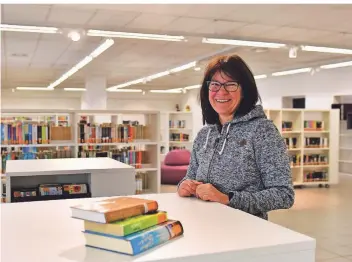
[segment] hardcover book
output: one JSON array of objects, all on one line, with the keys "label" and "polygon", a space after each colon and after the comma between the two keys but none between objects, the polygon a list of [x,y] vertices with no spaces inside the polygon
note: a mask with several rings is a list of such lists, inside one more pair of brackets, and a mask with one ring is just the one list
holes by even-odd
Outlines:
[{"label": "hardcover book", "polygon": [[72,213],[72,217],[74,218],[86,220],[99,223],[107,223],[122,220],[127,218],[150,213],[155,213],[158,209],[158,205],[157,201],[153,200],[139,198],[129,197],[115,197],[87,203],[74,206],[71,207]]},{"label": "hardcover book", "polygon": [[182,235],[184,231],[181,222],[176,220],[169,220],[163,223],[141,231],[132,234],[124,237],[118,237],[113,235],[105,234],[89,231],[85,231],[84,233],[86,241],[86,246],[105,250],[115,252],[131,255],[136,255],[169,241],[170,240]]},{"label": "hardcover book", "polygon": [[124,220],[117,221],[105,224],[97,223],[88,221],[84,221],[84,227],[86,231],[92,231],[97,233],[108,234],[118,236],[126,236],[131,234],[151,227],[162,223],[167,221],[167,213],[163,211],[158,212],[153,214],[146,214],[124,219]]}]

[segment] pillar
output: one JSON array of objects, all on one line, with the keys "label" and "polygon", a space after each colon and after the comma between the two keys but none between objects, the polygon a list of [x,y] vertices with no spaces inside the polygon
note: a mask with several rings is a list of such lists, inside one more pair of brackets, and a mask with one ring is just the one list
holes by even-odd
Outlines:
[{"label": "pillar", "polygon": [[86,77],[86,80],[85,85],[86,91],[82,93],[81,100],[81,109],[84,110],[106,110],[107,108],[107,93],[106,88],[107,84],[106,81],[106,77],[100,76],[88,76],[90,77]]}]

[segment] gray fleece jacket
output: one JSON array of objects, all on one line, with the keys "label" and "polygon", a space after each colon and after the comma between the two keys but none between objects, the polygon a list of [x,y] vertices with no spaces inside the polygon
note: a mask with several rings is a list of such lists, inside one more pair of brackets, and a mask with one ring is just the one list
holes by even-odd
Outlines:
[{"label": "gray fleece jacket", "polygon": [[192,179],[206,183],[210,183],[223,193],[232,196],[229,206],[268,220],[267,211],[290,208],[294,202],[294,196],[289,159],[284,141],[276,127],[266,116],[261,105],[257,105],[251,112],[244,116],[235,118],[230,122],[223,125],[221,133],[217,125],[206,125],[199,132],[194,141],[189,168],[185,177],[179,184],[185,179]]}]

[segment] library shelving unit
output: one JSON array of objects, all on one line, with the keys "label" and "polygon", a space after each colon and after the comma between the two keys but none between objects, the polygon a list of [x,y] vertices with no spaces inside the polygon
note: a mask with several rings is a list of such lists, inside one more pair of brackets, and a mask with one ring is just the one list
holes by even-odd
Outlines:
[{"label": "library shelving unit", "polygon": [[160,192],[160,111],[131,111],[109,110],[2,110],[1,133],[1,139],[2,177],[6,176],[6,160],[28,159],[79,158],[109,157],[136,168],[136,194]]},{"label": "library shelving unit", "polygon": [[352,173],[352,128],[348,128],[348,120],[352,123],[352,113],[349,113],[348,116],[351,119],[341,120],[340,123],[340,150],[339,167],[339,171],[343,173]]},{"label": "library shelving unit", "polygon": [[324,110],[294,109],[265,109],[266,116],[272,120],[284,138],[286,143],[291,162],[292,177],[294,185],[298,187],[312,185],[316,185],[328,187],[333,184],[338,184],[339,167],[338,163],[339,155],[339,113],[338,109]]},{"label": "library shelving unit", "polygon": [[175,149],[185,149],[192,150],[193,140],[193,115],[191,111],[170,111],[166,112],[161,112],[161,142],[162,140],[161,149],[161,159],[163,159],[168,152]]}]

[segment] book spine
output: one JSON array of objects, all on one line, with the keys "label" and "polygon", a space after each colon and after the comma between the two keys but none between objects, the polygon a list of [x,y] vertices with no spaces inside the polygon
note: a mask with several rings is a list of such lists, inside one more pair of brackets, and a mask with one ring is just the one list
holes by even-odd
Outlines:
[{"label": "book spine", "polygon": [[182,224],[178,221],[172,221],[170,222],[166,222],[156,226],[152,229],[140,233],[136,233],[136,237],[132,238],[130,241],[131,246],[133,251],[133,255],[139,254],[150,249],[154,247],[162,244],[174,238],[183,234],[183,229]]},{"label": "book spine", "polygon": [[154,215],[148,216],[143,216],[143,219],[141,219],[137,222],[125,225],[123,228],[123,235],[126,236],[151,227],[162,223],[167,221],[167,216],[166,212],[161,212]]}]

